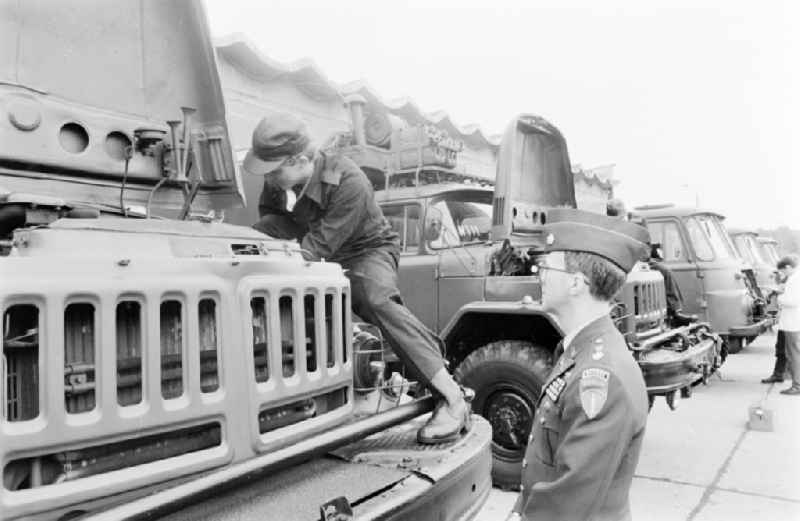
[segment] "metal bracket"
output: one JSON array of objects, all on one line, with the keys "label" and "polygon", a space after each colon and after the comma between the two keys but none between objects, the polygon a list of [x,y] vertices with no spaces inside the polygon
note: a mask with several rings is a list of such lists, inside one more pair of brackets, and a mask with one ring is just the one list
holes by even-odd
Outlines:
[{"label": "metal bracket", "polygon": [[340,496],[325,503],[320,506],[320,521],[350,521],[354,519],[353,510],[347,498],[343,496]]}]

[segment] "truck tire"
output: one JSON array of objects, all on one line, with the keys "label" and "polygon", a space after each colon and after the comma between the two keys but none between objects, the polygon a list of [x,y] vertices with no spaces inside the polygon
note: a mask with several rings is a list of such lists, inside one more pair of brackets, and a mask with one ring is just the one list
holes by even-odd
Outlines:
[{"label": "truck tire", "polygon": [[460,363],[454,374],[456,381],[474,390],[473,412],[481,415],[491,423],[493,431],[492,447],[493,459],[492,477],[494,485],[506,489],[519,489],[522,464],[539,395],[552,366],[552,350],[527,341],[511,340],[502,340],[489,343],[475,350]]}]

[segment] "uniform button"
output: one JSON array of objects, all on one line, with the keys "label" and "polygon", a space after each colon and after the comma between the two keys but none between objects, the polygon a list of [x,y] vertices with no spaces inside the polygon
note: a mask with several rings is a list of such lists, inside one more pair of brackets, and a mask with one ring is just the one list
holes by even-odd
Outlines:
[{"label": "uniform button", "polygon": [[540,423],[543,424],[545,423],[545,419],[544,417],[540,417]]},{"label": "uniform button", "polygon": [[523,459],[522,466],[523,469],[527,467],[527,460],[525,459]]},{"label": "uniform button", "polygon": [[533,440],[533,436],[531,433],[529,436],[528,443],[530,444]]},{"label": "uniform button", "polygon": [[545,402],[543,406],[544,409],[547,410],[549,409],[551,405],[550,402]]}]

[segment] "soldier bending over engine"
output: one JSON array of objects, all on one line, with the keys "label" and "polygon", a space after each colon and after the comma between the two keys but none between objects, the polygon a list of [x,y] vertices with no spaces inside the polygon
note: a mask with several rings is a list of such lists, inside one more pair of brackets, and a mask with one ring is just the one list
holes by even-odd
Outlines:
[{"label": "soldier bending over engine", "polygon": [[266,176],[259,203],[260,220],[253,228],[273,237],[298,240],[314,261],[322,258],[342,265],[351,284],[353,310],[361,318],[377,326],[411,374],[441,398],[430,420],[418,431],[417,438],[422,444],[454,440],[469,424],[469,409],[461,389],[445,368],[440,339],[420,322],[403,304],[397,284],[399,241],[375,200],[371,184],[359,167],[347,157],[313,150],[305,125],[291,114],[276,114],[261,120],[253,133],[252,146],[242,165],[247,173]]}]

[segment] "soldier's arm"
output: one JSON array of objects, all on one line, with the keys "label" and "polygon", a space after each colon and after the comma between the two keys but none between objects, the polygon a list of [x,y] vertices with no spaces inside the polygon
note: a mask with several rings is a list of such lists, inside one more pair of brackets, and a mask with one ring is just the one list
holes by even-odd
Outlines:
[{"label": "soldier's arm", "polygon": [[269,178],[266,178],[259,199],[258,212],[259,210],[259,217],[263,217],[267,215],[289,215],[286,205],[286,193],[281,187],[269,181]]},{"label": "soldier's arm", "polygon": [[304,236],[301,243],[302,247],[312,253],[317,261],[320,258],[330,258],[342,245],[347,239],[351,237],[362,223],[368,199],[371,193],[365,184],[366,178],[362,176],[343,176],[340,183],[332,195],[325,214],[321,220]]},{"label": "soldier's arm", "polygon": [[610,373],[607,399],[595,417],[590,419],[581,404],[579,388],[579,378],[570,383],[562,395],[564,402],[562,426],[566,429],[563,440],[554,456],[555,473],[560,476],[556,481],[536,483],[533,487],[524,508],[525,517],[532,520],[543,519],[585,520],[592,519],[604,502],[612,480],[625,454],[634,433],[634,421],[630,406],[625,396],[619,380]]}]

